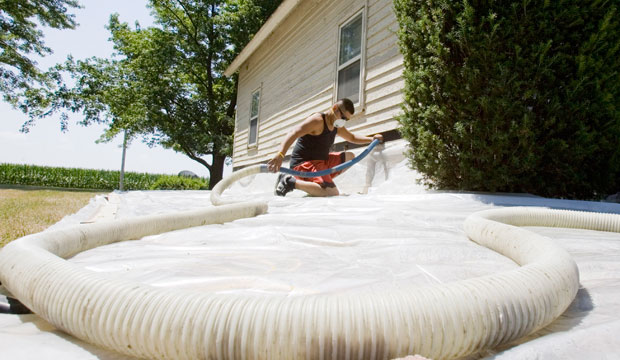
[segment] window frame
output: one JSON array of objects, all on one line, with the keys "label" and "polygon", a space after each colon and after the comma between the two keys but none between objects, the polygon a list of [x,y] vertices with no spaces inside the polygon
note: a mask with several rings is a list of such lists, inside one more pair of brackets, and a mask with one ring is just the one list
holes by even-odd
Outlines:
[{"label": "window frame", "polygon": [[[247,147],[252,148],[257,147],[258,143],[259,127],[259,121],[260,117],[262,90],[260,86],[251,92],[249,110],[248,132],[248,136]],[[256,116],[252,117],[252,108],[254,95],[258,93],[258,107],[257,111]],[[256,122],[256,126],[254,142],[250,142],[252,135],[252,122],[255,118]]]},{"label": "window frame", "polygon": [[[365,77],[366,63],[367,23],[366,8],[365,6],[356,11],[339,24],[337,30],[336,68],[335,72],[334,91],[333,98],[334,102],[338,100],[339,82],[339,75],[340,71],[359,60],[360,62],[359,87],[358,102],[354,103],[354,106],[362,112],[365,112]],[[341,32],[344,27],[356,20],[360,15],[362,20],[361,29],[361,35],[360,54],[344,63],[340,65],[341,37]]]}]

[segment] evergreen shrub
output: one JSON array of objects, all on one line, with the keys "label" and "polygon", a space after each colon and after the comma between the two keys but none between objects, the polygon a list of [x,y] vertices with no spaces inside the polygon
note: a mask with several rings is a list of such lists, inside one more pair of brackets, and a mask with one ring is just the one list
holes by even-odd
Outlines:
[{"label": "evergreen shrub", "polygon": [[570,198],[595,198],[620,191],[620,0],[493,1],[394,0],[399,26],[399,42],[405,65],[404,114],[400,119],[402,136],[411,143],[410,157],[412,166],[423,174],[425,185],[440,189],[503,192],[526,192],[544,196]]}]

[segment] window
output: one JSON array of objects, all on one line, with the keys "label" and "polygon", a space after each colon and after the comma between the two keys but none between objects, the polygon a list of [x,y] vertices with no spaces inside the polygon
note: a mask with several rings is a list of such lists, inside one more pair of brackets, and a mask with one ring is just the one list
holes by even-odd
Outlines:
[{"label": "window", "polygon": [[257,141],[258,118],[259,116],[260,92],[260,90],[256,90],[252,95],[251,105],[250,110],[250,122],[248,140],[248,145],[255,145]]},{"label": "window", "polygon": [[346,23],[340,28],[339,39],[338,73],[337,76],[337,99],[348,98],[354,103],[360,103],[361,98],[360,94],[362,54],[363,24],[363,12],[362,12]]}]

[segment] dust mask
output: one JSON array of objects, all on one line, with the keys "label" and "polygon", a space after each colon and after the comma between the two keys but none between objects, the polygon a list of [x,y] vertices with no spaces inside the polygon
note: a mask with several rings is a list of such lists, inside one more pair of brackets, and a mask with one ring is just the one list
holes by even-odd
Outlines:
[{"label": "dust mask", "polygon": [[346,123],[346,120],[342,119],[336,119],[333,124],[334,127],[339,128],[343,127]]}]

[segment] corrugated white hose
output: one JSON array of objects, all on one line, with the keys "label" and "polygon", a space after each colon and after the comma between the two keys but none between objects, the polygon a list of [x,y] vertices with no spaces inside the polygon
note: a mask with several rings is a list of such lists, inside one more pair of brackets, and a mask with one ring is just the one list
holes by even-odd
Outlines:
[{"label": "corrugated white hose", "polygon": [[245,177],[251,176],[256,174],[268,172],[266,165],[256,165],[252,166],[249,166],[234,172],[225,178],[219,181],[213,188],[210,195],[210,199],[213,205],[221,205],[235,203],[235,201],[227,199],[222,199],[222,193],[229,187],[234,183]]},{"label": "corrugated white hose", "polygon": [[88,342],[134,356],[150,359],[383,359],[417,353],[433,359],[457,358],[519,338],[547,325],[562,313],[575,297],[579,284],[577,267],[567,252],[547,238],[511,225],[558,226],[620,232],[620,216],[616,215],[523,208],[508,208],[472,214],[465,222],[466,233],[476,242],[508,256],[521,266],[517,270],[451,283],[425,287],[405,287],[382,293],[360,290],[302,296],[223,294],[158,288],[84,270],[60,258],[103,244],[205,223],[229,221],[240,216],[253,216],[266,210],[264,203],[245,202],[209,209],[187,220],[190,215],[144,217],[109,223],[94,224],[28,236],[7,245],[0,252],[0,275],[3,285],[28,307],[60,329]]}]

